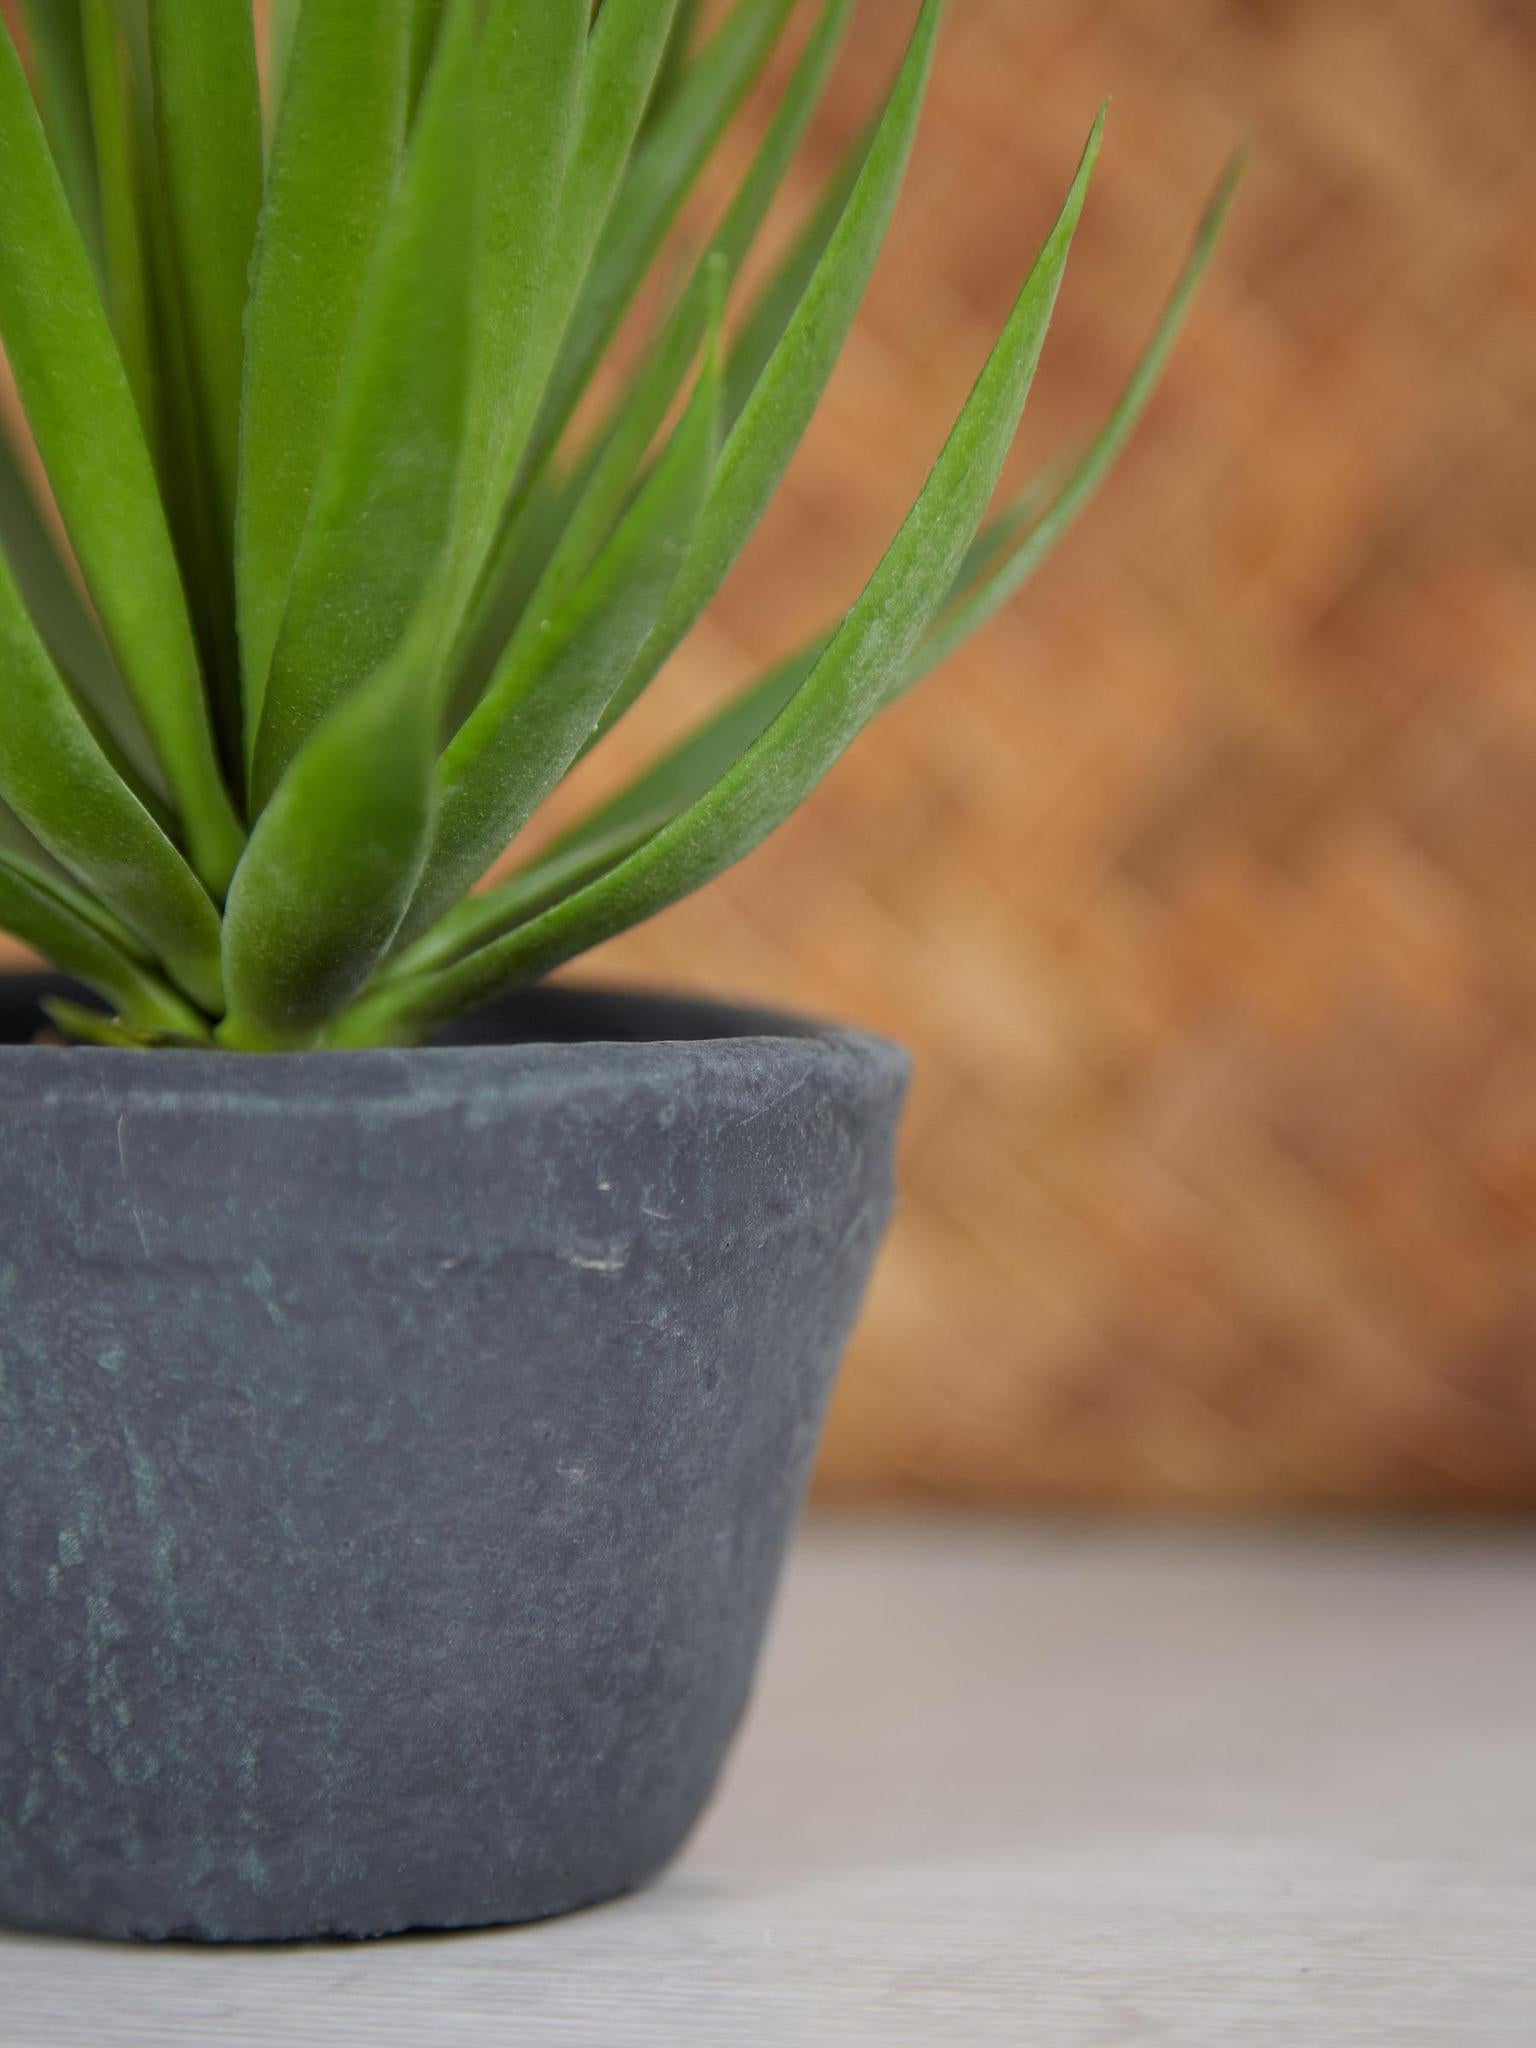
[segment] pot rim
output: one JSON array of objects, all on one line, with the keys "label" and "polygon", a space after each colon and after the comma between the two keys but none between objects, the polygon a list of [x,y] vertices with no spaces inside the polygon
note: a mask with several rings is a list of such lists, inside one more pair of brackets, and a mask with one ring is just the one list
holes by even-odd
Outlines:
[{"label": "pot rim", "polygon": [[45,995],[82,996],[79,987],[57,973],[27,970],[0,973],[0,1101],[126,1092],[166,1103],[178,1098],[273,1099],[331,1096],[352,1105],[371,1096],[425,1103],[423,1084],[447,1084],[453,1098],[488,1090],[504,1096],[509,1086],[684,1079],[735,1064],[747,1049],[760,1065],[765,1055],[801,1085],[818,1069],[847,1088],[853,1067],[872,1085],[904,1088],[912,1063],[904,1047],[881,1035],[810,1016],[669,989],[576,982],[530,986],[479,1008],[427,1046],[248,1054],[215,1049],[140,1050],[116,1047],[39,1045],[10,1036]]}]

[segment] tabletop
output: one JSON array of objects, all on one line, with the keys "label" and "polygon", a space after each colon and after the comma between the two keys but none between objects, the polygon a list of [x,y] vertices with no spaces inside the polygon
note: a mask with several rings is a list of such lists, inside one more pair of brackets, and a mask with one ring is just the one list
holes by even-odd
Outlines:
[{"label": "tabletop", "polygon": [[899,2048],[1001,2043],[1010,2048],[1398,2048],[1529,2048],[1536,2035],[1536,1534],[1512,1530],[1141,1531],[916,1519],[814,1522],[796,1546],[756,1703],[715,1807],[675,1872],[641,1897],[532,1929],[371,1943],[232,1950],[137,1948],[0,1936],[0,2042],[7,2048],[324,2048],[592,2043],[594,2048]]}]

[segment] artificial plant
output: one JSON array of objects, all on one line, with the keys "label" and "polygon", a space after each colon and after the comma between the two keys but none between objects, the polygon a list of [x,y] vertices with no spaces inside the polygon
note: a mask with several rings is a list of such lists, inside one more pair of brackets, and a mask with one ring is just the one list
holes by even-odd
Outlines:
[{"label": "artificial plant", "polygon": [[[417,1042],[458,1012],[546,972],[698,888],[760,843],[802,801],[858,733],[1018,590],[1085,504],[1143,412],[1221,226],[1237,170],[1228,171],[1147,350],[1098,436],[985,524],[1035,371],[1100,143],[1103,114],[1012,313],[916,504],[847,617],[696,728],[622,792],[482,893],[470,893],[558,785],[644,691],[713,600],[772,499],[849,335],[893,212],[932,65],[942,0],[925,0],[889,95],[782,260],[743,310],[734,287],[824,95],[853,1],[737,0],[706,38],[694,0],[405,0],[273,0],[264,52],[244,0],[30,0],[27,58],[0,36],[0,330],[47,492],[19,439],[0,453],[0,922],[107,1002],[52,1005],[57,1025],[82,1039],[259,1050]],[[804,13],[806,34],[748,172],[606,408],[581,404],[742,97]]]}]

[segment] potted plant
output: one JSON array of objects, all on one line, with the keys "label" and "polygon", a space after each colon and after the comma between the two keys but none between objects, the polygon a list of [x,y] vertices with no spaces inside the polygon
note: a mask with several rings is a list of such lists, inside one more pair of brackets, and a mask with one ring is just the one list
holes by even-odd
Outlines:
[{"label": "potted plant", "polygon": [[710,880],[784,820],[863,727],[1016,591],[1092,494],[1145,406],[1228,205],[1229,172],[1149,348],[1100,434],[1019,501],[983,523],[1029,390],[1098,148],[1102,116],[1019,300],[916,505],[847,618],[692,731],[620,794],[477,894],[472,888],[649,683],[719,590],[801,439],[859,305],[903,179],[940,20],[927,0],[883,109],[740,321],[725,307],[830,75],[851,0],[820,6],[743,184],[607,410],[577,409],[722,130],[789,25],[795,0],[739,0],[705,41],[685,0],[331,0],[273,8],[265,131],[249,10],[165,0],[37,0],[29,76],[0,37],[0,329],[68,554],[12,450],[0,470],[0,922],[58,970],[7,988],[0,1037],[0,1919],[19,1927],[125,1936],[254,1939],[519,1921],[621,1893],[662,1866],[694,1823],[738,1719],[831,1379],[885,1219],[903,1056],[858,1034],[696,1004],[529,990],[551,970]]}]

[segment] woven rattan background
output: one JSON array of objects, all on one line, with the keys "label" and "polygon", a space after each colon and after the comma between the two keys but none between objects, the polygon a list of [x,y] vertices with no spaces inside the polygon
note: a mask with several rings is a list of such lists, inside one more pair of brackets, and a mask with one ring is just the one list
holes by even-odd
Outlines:
[{"label": "woven rattan background", "polygon": [[[1166,389],[1115,485],[1023,601],[942,676],[884,720],[795,823],[723,884],[596,957],[586,972],[725,990],[861,1019],[907,1040],[918,1054],[901,1217],[834,1414],[823,1492],[1047,1503],[1536,1502],[1536,905],[1536,10],[1516,0],[957,0],[894,245],[812,441],[743,570],[619,751],[629,754],[846,603],[910,499],[1001,318],[1103,92],[1116,93],[1106,153],[1024,444],[1032,456],[1087,427],[1110,396],[1177,260],[1204,189],[1238,130],[1259,146],[1231,239]],[[817,131],[812,169],[828,168],[879,87],[912,12],[906,0],[866,0],[843,85]]]}]

